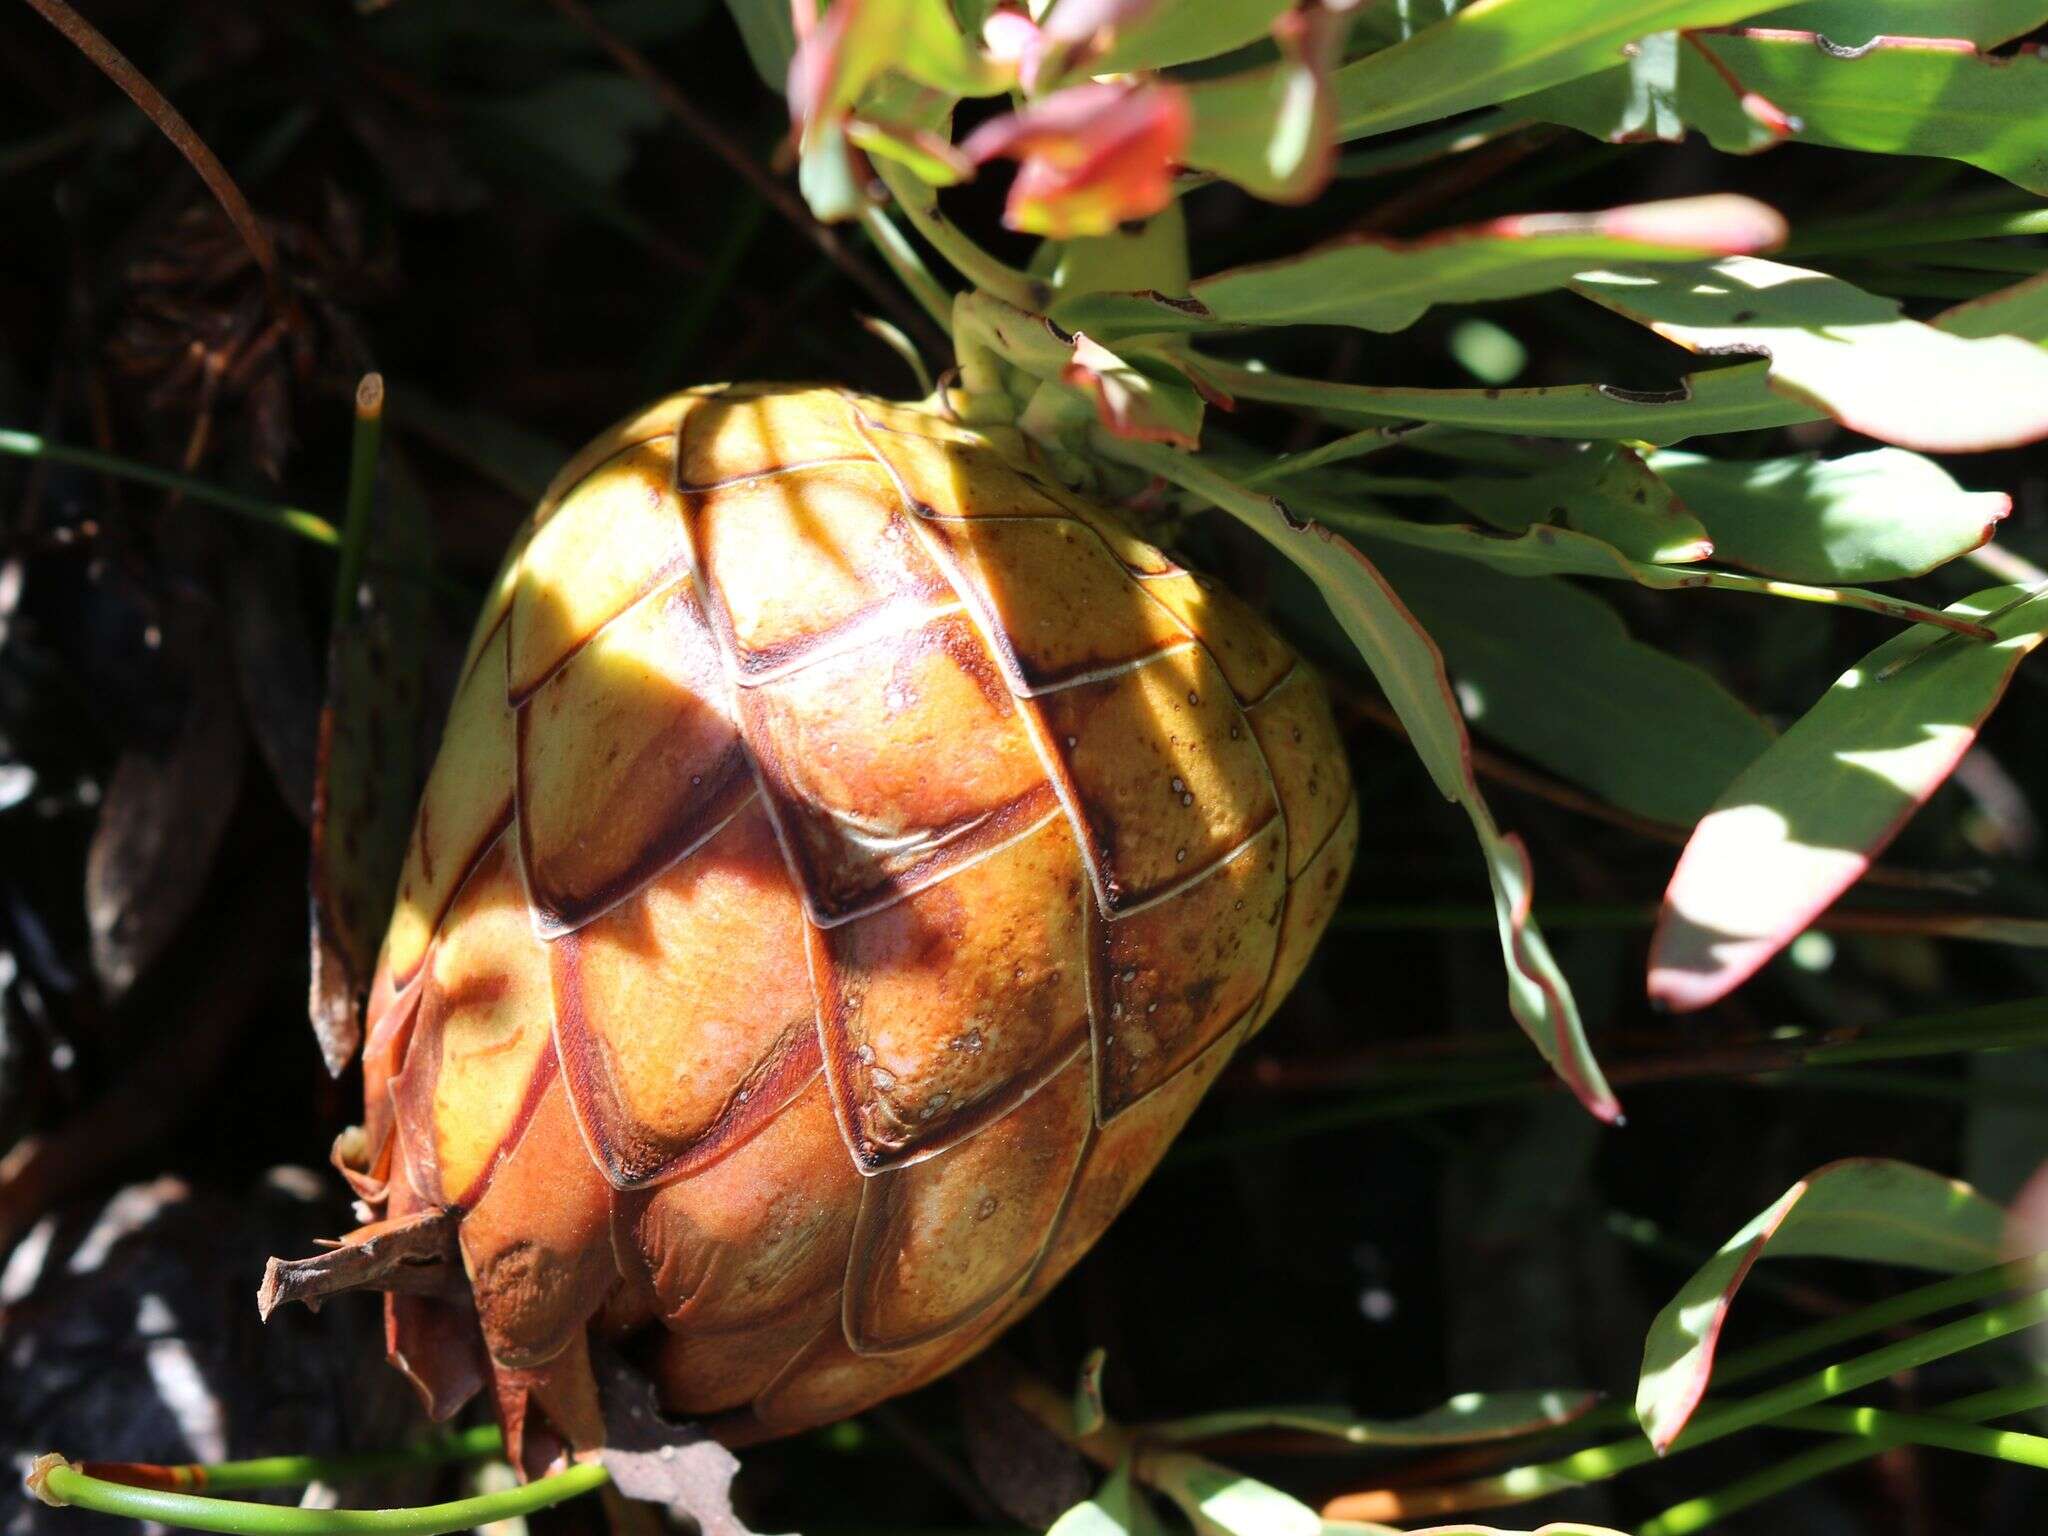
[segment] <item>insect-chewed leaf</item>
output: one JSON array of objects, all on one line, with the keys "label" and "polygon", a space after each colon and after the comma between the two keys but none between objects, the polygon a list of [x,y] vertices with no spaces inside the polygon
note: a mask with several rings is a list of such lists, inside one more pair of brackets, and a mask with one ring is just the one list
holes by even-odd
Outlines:
[{"label": "insect-chewed leaf", "polygon": [[1859,588],[1800,584],[1698,566],[1665,566],[1631,559],[1610,543],[1573,529],[1539,522],[1515,538],[1503,538],[1468,525],[1424,523],[1368,511],[1344,494],[1343,476],[1319,476],[1315,486],[1289,490],[1290,502],[1368,540],[1457,556],[1510,576],[1574,575],[1626,580],[1653,590],[1719,589],[1848,607],[1909,622],[1926,623],[1985,638],[1974,622],[1943,610]]},{"label": "insect-chewed leaf", "polygon": [[2048,23],[2048,0],[1971,0],[1964,5],[1952,0],[1809,0],[1769,14],[1765,21],[1771,29],[1799,29],[1820,34],[1839,47],[1857,48],[1880,36],[1961,39],[1986,48],[1999,46]]},{"label": "insect-chewed leaf", "polygon": [[1696,262],[1704,257],[1772,250],[1785,239],[1785,223],[1774,210],[1745,196],[1710,195],[1582,213],[1516,215],[1415,240],[1354,240],[1273,262],[1229,270],[1199,279],[1191,286],[1198,308],[1145,295],[1103,295],[1078,308],[1074,324],[1107,318],[1127,332],[1300,324],[1344,324],[1384,333],[1405,329],[1435,304],[1506,299],[1558,288],[1589,267],[1648,261]]},{"label": "insect-chewed leaf", "polygon": [[1018,112],[989,120],[969,135],[960,148],[976,164],[1004,156],[1022,162],[1006,202],[1004,218],[1009,227],[1058,239],[1107,234],[1123,223],[1157,214],[1172,198],[1172,171],[1188,139],[1186,95],[1178,86],[1092,83],[1061,91]]},{"label": "insect-chewed leaf", "polygon": [[1609,1123],[1620,1119],[1620,1108],[1592,1053],[1568,984],[1530,914],[1533,874],[1526,847],[1518,836],[1501,833],[1473,775],[1469,737],[1437,646],[1373,564],[1354,545],[1327,527],[1299,517],[1280,499],[1248,490],[1189,454],[1153,445],[1109,439],[1105,433],[1097,441],[1103,452],[1159,474],[1244,521],[1308,575],[1392,703],[1438,789],[1467,812],[1486,859],[1507,971],[1510,1011],[1541,1053],[1590,1111]]},{"label": "insect-chewed leaf", "polygon": [[1709,1386],[1718,1341],[1733,1299],[1756,1260],[1765,1257],[1832,1257],[1957,1274],[2000,1262],[2004,1212],[1968,1186],[1905,1163],[1884,1159],[1851,1159],[1827,1165],[1801,1180],[1724,1244],[1657,1316],[1648,1332],[1635,1406],[1644,1431],[1661,1453],[1679,1436]]},{"label": "insect-chewed leaf", "polygon": [[1554,468],[1522,476],[1458,476],[1444,482],[1444,494],[1489,523],[1514,533],[1543,522],[1580,530],[1606,541],[1634,560],[1680,565],[1704,559],[1716,549],[1705,526],[1630,448],[1599,443],[1572,454]]},{"label": "insect-chewed leaf", "polygon": [[1473,728],[1625,809],[1673,824],[1690,826],[1773,740],[1765,725],[1709,675],[1690,664],[1630,637],[1616,612],[1599,598],[1564,581],[1518,579],[1463,562],[1409,550],[1382,550],[1379,563],[1442,650]]},{"label": "insect-chewed leaf", "polygon": [[1699,266],[1638,266],[1580,275],[1574,290],[1697,353],[1756,352],[1768,358],[1771,387],[1823,410],[1848,427],[1895,444],[1931,451],[1972,451],[2014,446],[2048,435],[2048,352],[2013,337],[1965,339],[1903,317],[1897,304],[1828,275],[1739,255]]},{"label": "insect-chewed leaf", "polygon": [[[2031,53],[1996,58],[1944,39],[1883,37],[1865,49],[1846,51],[1818,47],[1812,35],[1764,33],[1715,37],[1708,43],[1715,58],[1746,90],[1763,95],[1796,123],[1793,136],[1803,142],[1871,152],[1941,157],[1974,165],[2036,193],[2048,193],[2048,157],[2042,154],[2037,105],[2048,86],[2048,60]],[[1682,70],[1681,97],[1688,120],[1718,147],[1736,153],[1777,142],[1740,111],[1717,71],[1701,59],[1705,78],[1689,64]]]},{"label": "insect-chewed leaf", "polygon": [[1787,944],[1856,879],[1957,766],[2021,661],[2048,633],[2048,596],[2010,585],[1978,593],[1949,609],[1988,622],[1997,640],[1984,644],[1919,625],[1880,647],[1840,677],[1826,695],[1730,786],[1692,836],[1668,888],[1651,950],[1649,989],[1654,1000],[1682,1010],[1706,1006],[1726,995]]},{"label": "insect-chewed leaf", "polygon": [[1968,338],[2015,336],[2048,346],[2048,272],[1985,296],[1955,306],[1939,314],[1931,323],[1944,332]]},{"label": "insect-chewed leaf", "polygon": [[1662,30],[1729,25],[1771,10],[1773,0],[1492,0],[1470,7],[1396,45],[1345,66],[1336,75],[1340,130],[1346,139],[1388,131],[1505,100],[1609,67],[1627,45]]},{"label": "insect-chewed leaf", "polygon": [[1769,575],[1809,582],[1881,582],[1919,576],[1985,543],[2011,508],[2011,497],[1999,492],[1965,492],[1939,464],[1903,449],[1887,448],[1827,461],[1812,455],[1753,461],[1727,461],[1673,450],[1654,455],[1649,467],[1677,493],[1711,533],[1717,558]]},{"label": "insect-chewed leaf", "polygon": [[1238,398],[1301,405],[1343,416],[1436,422],[1527,436],[1622,439],[1667,446],[1696,436],[1779,427],[1817,419],[1820,413],[1771,389],[1766,365],[1753,363],[1688,374],[1669,392],[1649,393],[1600,384],[1506,388],[1443,389],[1341,384],[1204,361],[1205,372],[1219,388]]},{"label": "insect-chewed leaf", "polygon": [[1520,1436],[1570,1423],[1591,1409],[1599,1401],[1597,1392],[1577,1390],[1465,1393],[1423,1413],[1401,1420],[1362,1419],[1339,1407],[1277,1407],[1215,1412],[1148,1426],[1147,1438],[1190,1441],[1271,1428],[1298,1430],[1361,1446],[1407,1447],[1472,1444]]}]

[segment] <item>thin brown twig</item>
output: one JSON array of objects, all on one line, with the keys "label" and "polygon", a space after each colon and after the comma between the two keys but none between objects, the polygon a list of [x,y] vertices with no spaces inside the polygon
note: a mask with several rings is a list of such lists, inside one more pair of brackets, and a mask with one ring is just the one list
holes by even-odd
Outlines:
[{"label": "thin brown twig", "polygon": [[286,307],[274,244],[227,169],[173,105],[109,40],[62,0],[26,0],[40,14],[125,93],[173,145],[198,174],[237,231],[263,275],[272,309],[281,312]]},{"label": "thin brown twig", "polygon": [[622,70],[648,87],[671,114],[847,276],[883,307],[908,333],[917,336],[941,357],[951,356],[951,342],[907,296],[857,255],[831,227],[814,218],[802,202],[724,129],[700,109],[637,49],[606,27],[581,0],[547,0],[554,9],[598,44]]}]

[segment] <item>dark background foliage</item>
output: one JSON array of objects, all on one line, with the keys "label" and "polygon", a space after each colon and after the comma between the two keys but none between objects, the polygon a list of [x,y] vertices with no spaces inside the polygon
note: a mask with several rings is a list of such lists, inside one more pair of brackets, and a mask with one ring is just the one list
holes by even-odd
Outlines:
[{"label": "dark background foliage", "polygon": [[[391,386],[389,461],[430,510],[438,578],[429,678],[444,675],[502,543],[566,450],[655,392],[716,378],[823,378],[908,394],[909,371],[858,322],[878,305],[548,0],[406,0],[365,16],[338,1],[101,0],[88,13],[184,110],[269,223],[296,303],[278,330],[260,276],[184,162],[97,72],[24,6],[0,11],[0,423],[339,517],[354,380],[375,366]],[[2041,952],[1843,933],[1809,941],[1724,1007],[1679,1021],[1642,1004],[1645,914],[1676,857],[1668,836],[1574,805],[1509,757],[1495,807],[1533,845],[1552,931],[1631,1116],[1603,1132],[1527,1066],[1475,1094],[1461,1067],[1508,1032],[1480,862],[1410,754],[1365,708],[1349,716],[1366,821],[1348,926],[1333,933],[1299,995],[1233,1069],[1129,1217],[1006,1347],[1057,1383],[1103,1344],[1111,1410],[1126,1420],[1262,1402],[1329,1401],[1400,1415],[1464,1389],[1594,1386],[1627,1395],[1647,1320],[1702,1257],[1801,1174],[1840,1155],[1900,1156],[2010,1194],[2040,1159],[2048,1070],[2039,1053],[1758,1075],[1773,1027],[1841,1028],[2042,992]],[[0,1244],[17,1243],[0,1286],[0,1449],[173,1459],[396,1439],[404,1415],[372,1410],[351,1360],[374,1349],[366,1312],[290,1324],[295,1366],[245,1339],[262,1250],[282,1225],[339,1230],[349,1218],[325,1171],[282,1216],[270,1168],[319,1165],[360,1088],[328,1081],[305,1021],[305,824],[332,554],[194,502],[50,461],[0,461],[0,1150]],[[1794,148],[1742,163],[1692,145],[1619,150],[1559,132],[1511,138],[1445,170],[1339,182],[1314,208],[1276,211],[1216,188],[1191,204],[1199,264],[1214,267],[1348,228],[1407,233],[1505,211],[1586,207],[1734,186],[1803,215],[1836,215],[1974,187],[1973,171]],[[984,1520],[954,1387],[944,1384],[860,1421],[750,1454],[749,1493],[764,1529],[933,1531]],[[1885,861],[1911,876],[1851,898],[1857,908],[2048,913],[2035,808],[2046,791],[2042,674],[2024,672],[1980,749]],[[1729,595],[1610,596],[1636,632],[1704,665],[1780,719],[1884,635],[1880,621]],[[2040,1492],[2011,1469],[1894,1456],[1741,1518],[1730,1529],[1926,1533],[2037,1530]],[[758,165],[780,164],[787,121],[711,0],[613,0],[595,10]],[[1519,381],[1668,386],[1676,354],[1583,303],[1539,298],[1493,309],[1531,356]],[[1310,333],[1287,342],[1295,370],[1327,377],[1463,385],[1447,310],[1392,339]],[[1744,1295],[1735,1330],[1756,1339],[1896,1289],[1895,1273],[1789,1264]],[[1760,1463],[1774,1443],[1742,1439],[1585,1497],[1570,1512],[1620,1525]],[[1190,548],[1330,657],[1314,602],[1237,539],[1198,528]],[[2018,453],[1959,462],[1965,484],[2016,495],[2001,543],[2048,557],[2048,465]],[[1246,1441],[1225,1454],[1310,1498],[1381,1481],[1386,1469]],[[162,1402],[161,1339],[188,1339],[220,1443]],[[123,1220],[117,1190],[169,1174],[176,1212]],[[958,215],[998,245],[996,186],[956,197]],[[1969,1358],[1908,1387],[1908,1401],[1950,1396],[1975,1382]],[[9,1530],[76,1528],[76,1518],[0,1502]],[[1934,601],[1987,582],[1961,573],[1913,584]],[[1283,443],[1292,424],[1247,412],[1240,427]],[[168,1304],[121,1326],[136,1286]],[[1826,426],[1797,433],[1802,445],[1856,446]],[[1627,1064],[1684,1055],[1672,1081]],[[123,1382],[81,1404],[64,1382]]]}]

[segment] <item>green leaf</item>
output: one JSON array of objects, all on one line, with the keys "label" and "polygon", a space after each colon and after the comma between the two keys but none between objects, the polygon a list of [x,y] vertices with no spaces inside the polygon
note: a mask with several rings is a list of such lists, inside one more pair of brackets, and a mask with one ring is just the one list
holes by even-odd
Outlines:
[{"label": "green leaf", "polygon": [[[1801,142],[1872,152],[1947,158],[1977,166],[2036,193],[2048,194],[2048,159],[2039,125],[2039,105],[2048,88],[2048,60],[2032,52],[1997,58],[1933,41],[1887,36],[1865,51],[1846,53],[1819,48],[1809,36],[1737,35],[1707,38],[1707,47],[1747,90],[1759,93],[1799,124],[1794,135]],[[1718,148],[1738,153],[1772,143],[1736,108],[1731,94],[1701,59],[1699,72],[1686,64],[1680,86],[1687,117]]]},{"label": "green leaf", "polygon": [[1691,826],[1739,774],[1771,744],[1771,731],[1717,681],[1693,665],[1632,638],[1611,606],[1565,581],[1519,579],[1456,560],[1409,550],[1385,550],[1378,563],[1443,652],[1467,718],[1475,729],[1624,810],[1674,825]]},{"label": "green leaf", "polygon": [[1673,1443],[1706,1393],[1719,1337],[1733,1299],[1755,1262],[1762,1257],[1831,1257],[1958,1274],[1999,1262],[2005,1213],[1966,1185],[1901,1162],[1875,1158],[1838,1161],[1809,1174],[1731,1238],[1658,1315],[1648,1332],[1635,1409],[1647,1436],[1660,1453]]},{"label": "green leaf", "polygon": [[785,0],[725,0],[750,59],[764,82],[778,94],[786,88],[790,62],[797,48],[791,5]]},{"label": "green leaf", "polygon": [[[1856,50],[1820,45],[1811,33],[1777,31],[1780,18],[1772,14],[1768,31],[1702,35],[1650,74],[1647,59],[1515,100],[1513,110],[1612,141],[1649,137],[1676,139],[1691,125],[1723,152],[1746,154],[1772,147],[1785,139],[1861,151],[1946,158],[1978,166],[2034,192],[2048,192],[2048,163],[2031,115],[2048,83],[2048,61],[2033,53],[1996,58],[1944,41],[1892,35]],[[1729,78],[1790,121],[1767,123],[1748,111]]]},{"label": "green leaf", "polygon": [[1369,239],[1349,241],[1273,262],[1233,269],[1195,280],[1191,288],[1194,305],[1146,294],[1104,294],[1081,299],[1062,313],[1063,322],[1129,333],[1300,324],[1344,324],[1381,332],[1399,331],[1415,323],[1433,304],[1506,299],[1562,287],[1587,267],[1641,261],[1693,262],[1707,256],[1769,250],[1782,243],[1786,226],[1774,210],[1743,196],[1712,195],[1582,213],[1516,215],[1415,240]]},{"label": "green leaf", "polygon": [[1322,1522],[1314,1510],[1284,1492],[1208,1460],[1183,1452],[1154,1452],[1147,1460],[1149,1480],[1183,1511],[1198,1536],[1321,1536]]},{"label": "green leaf", "polygon": [[1534,525],[1518,537],[1506,538],[1471,526],[1416,522],[1371,511],[1369,495],[1346,496],[1346,478],[1333,474],[1286,493],[1290,503],[1368,540],[1458,556],[1511,576],[1573,575],[1626,580],[1656,591],[1721,589],[1846,607],[1909,622],[1928,623],[1980,638],[1986,633],[1969,621],[1915,602],[1856,588],[1802,584],[1694,565],[1668,566],[1632,560],[1608,543],[1576,530],[1545,524]]},{"label": "green leaf", "polygon": [[1973,451],[2021,445],[2048,434],[2048,351],[2012,338],[1965,339],[1903,317],[1896,301],[1870,294],[1831,276],[1739,255],[1696,267],[1642,266],[1580,275],[1574,290],[1697,353],[1763,353],[1773,389],[1823,410],[1846,426],[1888,442],[1929,451]]},{"label": "green leaf", "polygon": [[1555,466],[1532,474],[1513,476],[1458,476],[1442,482],[1442,493],[1494,526],[1518,533],[1540,522],[1575,529],[1607,542],[1631,559],[1663,564],[1695,563],[1716,551],[1707,529],[1633,450],[1614,444],[1587,444]]},{"label": "green leaf", "polygon": [[1509,1011],[1590,1112],[1609,1122],[1619,1119],[1621,1109],[1591,1053],[1571,991],[1530,914],[1532,869],[1521,838],[1500,832],[1472,773],[1470,740],[1437,647],[1371,562],[1332,529],[1298,518],[1282,501],[1239,485],[1195,455],[1096,434],[1097,451],[1158,474],[1245,522],[1308,575],[1388,696],[1439,791],[1466,810],[1487,861],[1502,949],[1508,965]]},{"label": "green leaf", "polygon": [[1857,48],[1877,37],[1957,38],[1987,49],[2007,43],[2048,22],[2048,3],[2040,0],[1889,0],[1811,0],[1769,13],[1766,24],[1773,29],[1795,29],[1824,34],[1832,44]]},{"label": "green leaf", "polygon": [[638,138],[663,122],[663,108],[645,84],[624,75],[598,73],[564,73],[536,89],[470,109],[486,131],[499,128],[547,152],[553,160],[587,183],[603,187],[616,182],[630,166]]},{"label": "green leaf", "polygon": [[2002,335],[2017,336],[2048,347],[2048,273],[1985,296],[1958,305],[1937,316],[1931,323],[1940,330],[1970,339]]},{"label": "green leaf", "polygon": [[1302,406],[1348,417],[1441,422],[1499,433],[1580,439],[1613,438],[1668,446],[1698,435],[1775,428],[1818,419],[1821,414],[1770,389],[1768,369],[1761,362],[1686,374],[1673,391],[1652,393],[1594,384],[1495,389],[1437,389],[1339,384],[1203,359],[1204,374],[1233,397]]},{"label": "green leaf", "polygon": [[[1105,53],[1087,63],[1088,72],[1095,75],[1164,68],[1219,57],[1267,36],[1274,22],[1292,6],[1294,0],[1201,0],[1197,5],[1174,0],[1156,0],[1135,20],[1121,26]],[[1048,28],[1058,36],[1060,6],[1047,17]]]},{"label": "green leaf", "polygon": [[1801,932],[1859,877],[1962,760],[2020,662],[2048,632],[2048,597],[2011,585],[1978,593],[1948,610],[1986,621],[1997,639],[1985,644],[1920,626],[1895,637],[1842,675],[1824,697],[1729,787],[1685,848],[1666,895],[1651,950],[1649,992],[1661,1004],[1686,1011],[1709,1005],[1733,990]]},{"label": "green leaf", "polygon": [[1628,45],[1659,31],[1733,24],[1772,9],[1771,0],[1482,0],[1406,41],[1343,67],[1336,75],[1340,130],[1346,139],[1382,133],[1519,96],[1615,65]]},{"label": "green leaf", "polygon": [[1711,534],[1717,558],[1770,575],[1804,582],[1857,583],[1893,581],[1921,575],[1985,543],[2011,509],[2011,498],[2001,493],[1964,491],[1940,465],[1906,450],[1887,448],[1826,461],[1811,455],[1746,462],[1725,461],[1673,450],[1654,455],[1649,467],[1680,496]]},{"label": "green leaf", "polygon": [[1424,1413],[1398,1420],[1362,1419],[1343,1409],[1317,1406],[1286,1406],[1214,1412],[1146,1426],[1146,1437],[1172,1441],[1200,1440],[1264,1429],[1290,1429],[1329,1437],[1356,1446],[1414,1447],[1471,1444],[1522,1436],[1570,1423],[1597,1404],[1600,1394],[1588,1391],[1510,1391],[1461,1394]]},{"label": "green leaf", "polygon": [[1091,1498],[1069,1509],[1050,1527],[1047,1536],[1164,1536],[1164,1525],[1133,1481],[1128,1460],[1116,1467]]}]

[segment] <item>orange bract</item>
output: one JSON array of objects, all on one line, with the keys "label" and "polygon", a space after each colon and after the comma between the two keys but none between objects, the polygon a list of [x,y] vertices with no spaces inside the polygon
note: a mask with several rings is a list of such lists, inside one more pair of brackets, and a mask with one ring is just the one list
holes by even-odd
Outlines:
[{"label": "orange bract", "polygon": [[622,1344],[656,1378],[664,1404],[736,1442],[828,1422],[933,1377],[989,1342],[1083,1254],[1145,1178],[1230,1054],[1279,1005],[1338,900],[1356,840],[1355,798],[1321,684],[1250,610],[1050,479],[1018,438],[968,432],[933,414],[822,389],[733,388],[686,392],[637,415],[579,454],[522,534],[483,614],[419,814],[368,1018],[366,1127],[344,1160],[355,1186],[387,1219],[454,1206],[469,1297],[392,1296],[391,1350],[440,1414],[488,1382],[526,1468],[602,1436],[588,1364],[590,1332]]}]

